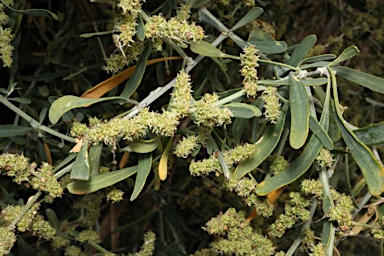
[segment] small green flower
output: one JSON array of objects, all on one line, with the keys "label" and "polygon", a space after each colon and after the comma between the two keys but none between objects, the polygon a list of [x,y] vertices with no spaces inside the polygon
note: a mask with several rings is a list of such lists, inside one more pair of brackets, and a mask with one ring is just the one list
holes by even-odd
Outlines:
[{"label": "small green flower", "polygon": [[322,148],[319,153],[316,159],[317,162],[320,167],[332,167],[334,160],[332,157],[332,155],[328,149]]},{"label": "small green flower", "polygon": [[244,89],[247,93],[248,97],[249,96],[255,97],[257,92],[257,79],[258,81],[257,73],[257,69],[255,68],[259,67],[258,60],[259,58],[257,54],[258,50],[252,45],[250,45],[244,48],[244,54],[240,54],[240,57],[242,69],[240,71],[241,74],[244,78],[242,84],[243,82]]},{"label": "small green flower", "polygon": [[173,153],[178,157],[187,158],[197,146],[197,136],[194,135],[192,136],[183,137],[177,144]]},{"label": "small green flower", "polygon": [[93,230],[84,230],[83,232],[82,230],[76,238],[78,241],[82,243],[91,241],[96,243],[100,243],[100,236]]},{"label": "small green flower", "polygon": [[9,230],[5,227],[0,227],[0,255],[8,255],[13,246],[16,241],[16,236],[14,232]]},{"label": "small green flower", "polygon": [[279,102],[279,97],[277,93],[277,89],[275,87],[269,86],[265,89],[265,90],[262,95],[262,98],[265,103],[264,107],[265,109],[264,114],[267,120],[271,122],[272,123],[276,123],[280,116],[280,109],[281,105]]}]

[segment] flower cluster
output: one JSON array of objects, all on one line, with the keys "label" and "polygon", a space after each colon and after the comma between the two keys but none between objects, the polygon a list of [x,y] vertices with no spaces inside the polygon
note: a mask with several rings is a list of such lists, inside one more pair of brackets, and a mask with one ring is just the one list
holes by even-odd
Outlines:
[{"label": "flower cluster", "polygon": [[[48,223],[50,222],[45,221],[42,215],[38,213],[40,206],[39,204],[35,203],[20,220],[20,221],[16,223],[16,229],[20,232],[32,231],[32,234],[39,237],[47,240],[51,240],[55,236],[56,230]],[[1,218],[1,226],[5,226],[10,225],[13,220],[19,215],[23,207],[18,205],[14,206],[15,205],[9,205],[3,209],[0,214]]]},{"label": "flower cluster", "polygon": [[192,136],[183,137],[177,144],[173,153],[178,157],[187,158],[193,151],[197,146],[197,136],[194,135]]},{"label": "flower cluster", "polygon": [[[13,63],[12,54],[14,48],[11,44],[11,42],[13,38],[12,30],[9,28],[4,28],[3,26],[7,24],[9,20],[9,18],[5,12],[4,11],[6,7],[3,3],[0,3],[0,59],[3,63],[3,67],[11,67],[12,63]],[[3,2],[9,6],[13,6],[14,4],[14,0],[7,0]]]},{"label": "flower cluster", "polygon": [[155,248],[155,246],[156,234],[150,231],[144,235],[144,242],[142,246],[141,247],[139,252],[133,254],[129,254],[129,256],[152,256]]},{"label": "flower cluster", "polygon": [[279,215],[275,222],[270,226],[269,235],[275,237],[281,238],[284,234],[287,229],[292,228],[296,221],[300,219],[300,220],[305,221],[309,220],[310,214],[309,210],[305,208],[309,206],[309,201],[298,193],[296,192],[291,192],[290,194],[291,200],[285,205],[284,214]]},{"label": "flower cluster", "polygon": [[118,189],[113,186],[107,189],[106,194],[107,201],[111,201],[112,203],[116,203],[122,200],[123,200],[123,198],[124,192],[122,190]]},{"label": "flower cluster", "polygon": [[[196,176],[209,174],[211,172],[216,172],[216,174],[222,173],[222,168],[218,159],[215,155],[211,155],[208,159],[197,161],[192,161],[189,167],[189,169],[192,175]],[[228,166],[231,166],[242,161],[252,155],[256,148],[253,144],[244,144],[246,145],[241,145],[227,151],[223,151],[224,160]]]},{"label": "flower cluster", "polygon": [[6,227],[0,227],[0,255],[8,255],[16,240],[16,236],[14,232],[7,229],[9,228]]},{"label": "flower cluster", "polygon": [[271,155],[268,159],[271,163],[269,170],[270,170],[272,174],[276,175],[283,171],[288,165],[287,159],[286,161],[283,156],[278,155],[274,154],[276,155]]},{"label": "flower cluster", "polygon": [[99,209],[104,195],[100,192],[89,194],[88,194],[82,197],[81,201],[75,204],[74,208],[80,209],[84,209],[85,211],[82,221],[84,225],[89,227],[93,225],[97,220],[99,217],[100,213],[100,209]]},{"label": "flower cluster", "polygon": [[259,58],[257,54],[258,50],[252,45],[250,45],[244,48],[244,54],[240,54],[240,57],[242,69],[240,70],[241,74],[244,78],[242,83],[247,94],[249,96],[255,97],[257,92],[257,79],[258,81],[257,73],[257,69],[255,68],[259,67],[258,60]]},{"label": "flower cluster", "polygon": [[256,185],[257,185],[255,181],[249,178],[245,177],[237,181],[232,179],[224,185],[231,191],[235,191],[238,196],[242,197],[242,198],[246,205],[256,209],[257,213],[265,217],[271,216],[273,212],[273,207],[270,203],[266,197],[259,197],[256,193]]},{"label": "flower cluster", "polygon": [[319,153],[316,159],[317,162],[320,167],[332,167],[334,160],[332,157],[332,155],[328,149],[322,148]]},{"label": "flower cluster", "polygon": [[234,208],[230,208],[224,213],[220,213],[217,217],[213,218],[206,223],[206,227],[204,229],[210,234],[216,235],[217,237],[211,244],[211,248],[219,254],[230,255],[234,254],[237,255],[253,255],[266,256],[273,255],[275,251],[272,242],[259,233],[255,232],[246,220],[244,212],[237,212]]},{"label": "flower cluster", "polygon": [[29,163],[29,159],[21,155],[17,155],[5,153],[5,154],[0,155],[0,169],[1,173],[11,177],[13,177],[13,181],[19,184],[23,182],[28,182],[34,189],[43,191],[48,192],[50,196],[54,198],[59,197],[63,194],[63,190],[59,183],[54,175],[53,168],[48,163],[43,163],[39,169],[36,169],[37,166],[36,163]]},{"label": "flower cluster", "polygon": [[265,90],[262,95],[262,98],[265,103],[264,107],[265,109],[264,114],[267,120],[271,122],[272,123],[276,123],[280,116],[280,109],[281,105],[279,102],[279,97],[277,93],[277,88],[270,86],[265,89]]},{"label": "flower cluster", "polygon": [[326,255],[326,251],[324,245],[320,242],[316,244],[315,243],[315,236],[314,232],[310,229],[309,228],[305,230],[303,234],[302,246],[307,253],[312,256],[319,256]]},{"label": "flower cluster", "polygon": [[93,230],[84,230],[79,233],[79,234],[76,238],[78,241],[82,243],[91,241],[96,243],[100,243],[100,236]]},{"label": "flower cluster", "polygon": [[188,74],[183,71],[181,71],[177,76],[175,85],[174,86],[174,90],[172,94],[172,98],[170,103],[169,106],[169,110],[175,112],[181,117],[188,115],[191,103],[192,99],[193,100],[191,92],[192,92],[191,87],[190,78]]},{"label": "flower cluster", "polygon": [[205,94],[200,100],[196,102],[190,110],[190,118],[198,125],[213,129],[216,126],[220,126],[231,123],[231,119],[232,115],[231,111],[227,108],[212,105],[219,100],[218,96],[215,94]]},{"label": "flower cluster", "polygon": [[145,34],[146,38],[150,39],[154,42],[157,49],[160,50],[163,48],[161,46],[162,42],[154,39],[168,38],[174,40],[178,42],[184,42],[188,43],[198,41],[204,39],[204,31],[202,27],[198,26],[193,23],[189,24],[186,19],[182,19],[189,11],[187,6],[185,6],[179,12],[178,16],[174,17],[167,21],[162,15],[157,15],[151,16],[149,21],[145,25]]}]

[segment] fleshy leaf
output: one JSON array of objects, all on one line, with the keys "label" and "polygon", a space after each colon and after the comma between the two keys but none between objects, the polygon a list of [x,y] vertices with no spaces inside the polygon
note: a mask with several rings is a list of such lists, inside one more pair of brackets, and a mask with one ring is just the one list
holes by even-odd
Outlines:
[{"label": "fleshy leaf", "polygon": [[242,118],[251,118],[261,116],[262,113],[261,113],[260,109],[255,106],[249,104],[236,102],[232,102],[223,106],[223,107],[227,107],[232,113],[233,117]]},{"label": "fleshy leaf", "polygon": [[355,46],[351,46],[347,48],[334,60],[334,61],[329,64],[329,66],[334,66],[349,59],[354,57],[355,56],[360,52],[358,48]]},{"label": "fleshy leaf", "polygon": [[197,54],[204,56],[212,57],[225,58],[231,58],[238,59],[239,57],[226,54],[221,51],[211,44],[207,42],[203,41],[199,41],[192,43],[190,47],[191,51]]},{"label": "fleshy leaf", "polygon": [[33,130],[33,128],[29,127],[22,126],[16,125],[0,125],[0,138],[4,138],[18,136],[25,134],[25,133]]},{"label": "fleshy leaf", "polygon": [[353,130],[353,132],[360,141],[366,145],[375,145],[384,144],[384,121],[378,123],[372,124],[362,128],[355,130]]},{"label": "fleshy leaf", "polygon": [[258,17],[263,13],[263,9],[258,7],[254,7],[256,8],[252,8],[246,15],[242,17],[238,23],[231,28],[231,31],[234,31],[243,26],[247,24],[252,21]]},{"label": "fleshy leaf", "polygon": [[90,176],[90,167],[89,163],[88,146],[88,141],[86,140],[82,146],[82,147],[76,158],[76,159],[72,167],[72,169],[70,173],[70,179],[75,180],[80,180],[84,181],[89,180]]},{"label": "fleshy leaf", "polygon": [[145,184],[147,178],[152,166],[152,153],[148,153],[146,154],[139,154],[138,167],[137,174],[134,186],[134,190],[130,198],[130,202],[131,201],[135,200],[142,190]]}]

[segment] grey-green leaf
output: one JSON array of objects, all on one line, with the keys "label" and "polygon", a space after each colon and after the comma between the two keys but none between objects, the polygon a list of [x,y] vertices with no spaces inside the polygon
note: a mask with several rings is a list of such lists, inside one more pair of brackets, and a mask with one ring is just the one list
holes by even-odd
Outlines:
[{"label": "grey-green leaf", "polygon": [[93,104],[105,101],[109,101],[113,100],[123,102],[128,102],[133,104],[137,104],[137,102],[132,100],[127,100],[126,98],[118,97],[111,97],[91,99],[87,99],[75,96],[69,95],[67,95],[60,98],[53,102],[49,110],[49,119],[52,124],[56,124],[61,117],[67,112],[72,109],[84,107],[86,107]]},{"label": "grey-green leaf", "polygon": [[157,148],[161,141],[160,138],[160,136],[148,140],[138,139],[133,141],[130,145],[123,149],[125,151],[140,153],[148,153],[153,151]]},{"label": "grey-green leaf", "polygon": [[279,53],[284,52],[287,48],[287,44],[283,41],[256,41],[250,40],[247,42],[255,46],[255,48],[259,50],[262,53],[270,54],[275,53]]},{"label": "grey-green leaf", "polygon": [[384,93],[384,80],[383,78],[372,75],[353,69],[345,67],[339,66],[332,67],[332,69],[336,71],[336,75],[344,78],[351,81],[359,84],[374,91],[381,93]]},{"label": "grey-green leaf", "polygon": [[231,31],[234,31],[243,26],[247,24],[252,21],[258,17],[263,13],[263,9],[259,7],[254,7],[256,8],[252,8],[243,18],[242,17],[238,23],[231,28]]},{"label": "grey-green leaf", "polygon": [[260,109],[253,105],[248,104],[244,103],[233,102],[223,106],[223,107],[227,107],[232,113],[233,117],[242,118],[251,118],[261,116],[262,113],[261,113]]},{"label": "grey-green leaf", "polygon": [[225,58],[231,58],[238,59],[239,57],[226,54],[221,51],[211,44],[207,42],[203,41],[199,41],[192,43],[190,47],[191,51],[197,54],[204,56],[212,57]]},{"label": "grey-green leaf", "polygon": [[291,147],[295,149],[301,148],[304,144],[308,136],[309,126],[309,113],[310,115],[309,106],[308,95],[306,89],[294,75],[291,72],[289,76],[290,86],[290,95],[289,99],[291,116],[291,121],[290,134],[289,139]]},{"label": "grey-green leaf", "polygon": [[88,150],[88,141],[85,141],[80,151],[77,156],[75,161],[72,167],[72,169],[70,173],[70,179],[75,180],[80,180],[84,181],[89,180],[90,176],[90,170]]},{"label": "grey-green leaf", "polygon": [[142,190],[144,186],[152,166],[152,153],[147,153],[145,154],[139,154],[138,167],[137,174],[134,186],[134,190],[130,198],[130,202],[136,199]]},{"label": "grey-green leaf", "polygon": [[358,48],[355,46],[351,46],[347,48],[334,60],[334,61],[329,64],[329,66],[334,66],[349,59],[354,57],[355,56],[360,52]]},{"label": "grey-green leaf", "polygon": [[73,194],[80,194],[78,195],[84,194],[91,193],[99,190],[113,185],[129,177],[137,172],[137,166],[138,165],[111,172],[91,177],[88,181],[76,181],[71,183],[67,185],[67,189]]},{"label": "grey-green leaf", "polygon": [[235,178],[240,179],[253,170],[263,162],[272,152],[278,143],[280,139],[284,126],[288,109],[288,104],[285,104],[281,110],[281,114],[277,123],[270,126],[259,140],[259,141],[255,143],[256,150],[251,156],[240,163],[237,167],[235,171]]},{"label": "grey-green leaf", "polygon": [[33,128],[29,127],[22,126],[16,125],[0,125],[0,138],[4,138],[18,136],[25,134],[25,133],[33,130]]},{"label": "grey-green leaf", "polygon": [[360,141],[366,145],[370,145],[368,146],[375,145],[384,144],[384,121],[381,122],[369,125],[365,127],[355,130],[353,130],[353,132]]},{"label": "grey-green leaf", "polygon": [[316,119],[311,115],[310,114],[309,122],[309,126],[310,130],[314,133],[321,142],[325,148],[326,148],[329,150],[333,150],[333,142],[324,129]]},{"label": "grey-green leaf", "polygon": [[209,0],[193,0],[189,1],[189,3],[190,4],[192,8],[198,8],[208,3],[209,2],[211,1]]},{"label": "grey-green leaf", "polygon": [[315,44],[317,39],[315,35],[308,35],[303,41],[299,43],[293,52],[291,56],[286,62],[286,64],[296,67],[298,66],[298,65],[303,59],[306,55],[312,48]]}]

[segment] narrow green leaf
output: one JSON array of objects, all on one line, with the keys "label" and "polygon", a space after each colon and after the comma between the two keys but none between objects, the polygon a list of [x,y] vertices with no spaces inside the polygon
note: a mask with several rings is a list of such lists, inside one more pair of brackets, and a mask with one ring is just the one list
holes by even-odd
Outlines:
[{"label": "narrow green leaf", "polygon": [[56,20],[58,20],[58,16],[56,14],[49,11],[45,9],[33,9],[21,10],[15,9],[8,5],[7,6],[6,2],[3,0],[0,1],[8,8],[14,12],[26,15],[35,16],[40,16],[51,17]]},{"label": "narrow green leaf", "polygon": [[129,177],[137,172],[137,166],[138,165],[111,172],[91,177],[88,181],[76,181],[71,183],[67,185],[67,189],[73,194],[80,194],[78,195],[84,194],[91,193],[110,186],[115,184]]},{"label": "narrow green leaf", "polygon": [[192,43],[190,47],[191,51],[197,54],[204,56],[212,57],[225,58],[230,58],[239,59],[239,57],[237,56],[229,55],[224,53],[211,44],[207,42],[203,41],[198,41],[193,43]]},{"label": "narrow green leaf", "polygon": [[339,66],[332,67],[332,69],[336,71],[336,75],[361,85],[372,90],[380,93],[384,93],[384,80],[383,78],[372,75],[353,69],[345,67]]},{"label": "narrow green leaf", "polygon": [[138,165],[137,174],[134,186],[134,190],[130,198],[130,202],[136,199],[142,190],[144,186],[147,179],[148,175],[151,170],[152,164],[152,153],[148,153],[146,154],[139,154]]},{"label": "narrow green leaf", "polygon": [[[279,188],[289,184],[297,179],[301,176],[308,170],[315,160],[322,147],[322,145],[315,135],[312,135],[308,143],[304,149],[302,154],[294,160],[279,174],[263,181],[256,188],[256,193],[261,196],[266,195]],[[328,84],[322,115],[320,119],[320,123],[324,130],[328,132],[329,124],[330,92],[330,87]]]},{"label": "narrow green leaf", "polygon": [[136,36],[140,41],[144,41],[145,37],[145,34],[144,23],[141,17],[139,15],[137,19],[137,24],[136,29],[137,31]]},{"label": "narrow green leaf", "polygon": [[17,97],[12,97],[14,98],[6,98],[10,101],[14,101],[22,104],[30,104],[32,101],[30,99]]},{"label": "narrow green leaf", "polygon": [[263,13],[263,9],[259,7],[254,7],[256,8],[252,8],[246,15],[242,17],[238,23],[231,28],[231,31],[234,31],[243,26],[247,24],[252,21],[258,17]]},{"label": "narrow green leaf", "polygon": [[313,63],[322,61],[326,61],[331,60],[336,58],[337,56],[333,54],[320,54],[322,55],[318,55],[306,58],[301,61],[301,63]]},{"label": "narrow green leaf", "polygon": [[308,95],[306,89],[294,75],[291,73],[289,74],[290,88],[290,94],[289,98],[291,117],[291,121],[289,141],[292,148],[297,149],[301,148],[304,144],[308,136],[309,128],[309,115],[310,113],[309,108],[309,104]]},{"label": "narrow green leaf", "polygon": [[208,3],[209,2],[211,1],[209,0],[193,0],[189,1],[189,3],[190,4],[192,8],[198,8]]},{"label": "narrow green leaf", "polygon": [[269,34],[260,29],[255,29],[250,32],[248,39],[248,41],[275,41],[275,39]]},{"label": "narrow green leaf", "polygon": [[90,167],[89,163],[88,146],[88,141],[86,140],[77,156],[75,161],[72,167],[72,169],[70,173],[70,179],[75,180],[80,180],[84,181],[85,180],[89,180],[90,176]]},{"label": "narrow green leaf", "polygon": [[33,130],[33,128],[29,127],[22,126],[16,125],[0,125],[0,138],[4,138],[18,136],[22,135],[28,132]]},{"label": "narrow green leaf", "polygon": [[287,48],[287,44],[283,41],[255,41],[251,40],[247,42],[255,46],[256,50],[257,49],[262,53],[271,54],[276,53],[280,53],[284,52]]},{"label": "narrow green leaf", "polygon": [[309,127],[311,130],[317,137],[320,140],[324,147],[328,149],[329,150],[333,150],[333,142],[324,129],[316,119],[316,118],[311,115],[310,114],[309,123]]},{"label": "narrow green leaf", "polygon": [[352,155],[355,161],[360,168],[367,183],[368,188],[370,193],[374,196],[379,196],[384,190],[384,168],[375,157],[369,148],[359,140],[353,132],[349,128],[346,122],[342,116],[337,90],[337,83],[334,70],[330,68],[328,68],[331,75],[332,81],[334,104],[336,111],[337,116],[336,121],[338,127],[340,131],[341,135]]},{"label": "narrow green leaf", "polygon": [[56,124],[61,117],[67,112],[72,109],[84,107],[86,107],[93,104],[105,101],[112,101],[112,100],[120,102],[128,102],[132,104],[137,104],[137,102],[132,100],[127,100],[126,98],[122,97],[109,97],[103,98],[87,99],[75,96],[69,95],[67,95],[60,98],[53,102],[49,110],[49,119],[52,124]]},{"label": "narrow green leaf", "polygon": [[[228,28],[227,28],[213,15],[205,8],[207,7],[203,7],[199,9],[199,20],[204,23],[214,26],[219,32],[228,31]],[[206,2],[203,0],[196,0],[199,2]]]},{"label": "narrow green leaf", "polygon": [[381,122],[369,125],[365,127],[355,130],[353,130],[353,132],[360,141],[366,145],[375,145],[384,144],[384,121]]},{"label": "narrow green leaf", "polygon": [[284,126],[288,109],[288,104],[285,104],[281,110],[281,114],[277,123],[275,124],[271,124],[264,134],[255,144],[256,150],[251,156],[240,163],[237,167],[235,171],[235,178],[240,179],[250,172],[254,170],[258,166],[270,155],[278,143],[280,139]]},{"label": "narrow green leaf", "polygon": [[[318,86],[322,85],[327,84],[327,78],[316,78],[312,79],[304,79],[299,81],[305,86]],[[278,86],[289,85],[289,79],[281,79],[279,80],[258,80],[257,84],[258,83],[260,85],[267,85]]]},{"label": "narrow green leaf", "polygon": [[53,209],[47,208],[45,211],[48,221],[49,222],[51,226],[57,230],[61,229],[60,228],[60,223],[54,210]]},{"label": "narrow green leaf", "polygon": [[113,34],[113,30],[109,30],[109,31],[96,32],[88,33],[80,34],[80,37],[85,38],[89,38],[95,36],[101,36]]},{"label": "narrow green leaf", "polygon": [[78,154],[79,153],[71,153],[54,168],[54,172],[57,172],[58,171],[63,167],[72,161]]},{"label": "narrow green leaf", "polygon": [[255,106],[249,104],[236,102],[232,102],[223,106],[224,107],[228,108],[232,113],[233,117],[242,118],[251,118],[261,116],[262,113],[261,113],[260,109]]},{"label": "narrow green leaf", "polygon": [[334,66],[349,59],[354,57],[355,56],[360,52],[358,48],[355,46],[351,46],[347,48],[334,60],[334,61],[329,64],[329,66]]},{"label": "narrow green leaf", "polygon": [[370,149],[360,141],[358,139],[343,123],[345,122],[337,118],[337,124],[341,133],[341,135],[345,142],[358,166],[359,166],[366,180],[370,193],[374,196],[379,196],[384,190],[384,169],[374,156]]},{"label": "narrow green leaf", "polygon": [[99,174],[100,162],[101,152],[102,154],[103,143],[99,143],[96,145],[92,145],[89,150],[89,154],[90,170],[90,176],[95,176]]},{"label": "narrow green leaf", "polygon": [[160,138],[160,136],[154,138],[153,139],[147,140],[138,139],[133,141],[130,145],[123,149],[125,151],[140,153],[148,153],[153,151],[157,148],[161,141]]},{"label": "narrow green leaf", "polygon": [[315,35],[308,35],[303,41],[299,43],[293,52],[291,56],[286,62],[286,64],[296,67],[298,66],[298,65],[303,59],[306,55],[312,48],[315,44],[317,39]]},{"label": "narrow green leaf", "polygon": [[321,242],[325,248],[326,250],[326,254],[324,255],[332,255],[332,253],[334,249],[335,229],[331,221],[326,220],[324,223],[322,231]]},{"label": "narrow green leaf", "polygon": [[146,64],[148,59],[151,52],[152,47],[149,43],[145,48],[137,63],[136,68],[134,72],[126,84],[124,89],[120,96],[124,98],[129,99],[139,86],[143,77],[144,73],[146,69]]},{"label": "narrow green leaf", "polygon": [[240,118],[236,118],[232,126],[232,133],[234,141],[235,144],[239,145],[241,142],[241,138],[244,133],[244,131],[249,121],[248,119]]},{"label": "narrow green leaf", "polygon": [[[231,79],[228,74],[225,67],[224,67],[223,63],[219,59],[215,57],[211,57],[212,61],[214,61],[217,65],[224,76],[225,79],[227,84],[230,84],[231,83]],[[232,60],[225,60],[229,62]]]}]

